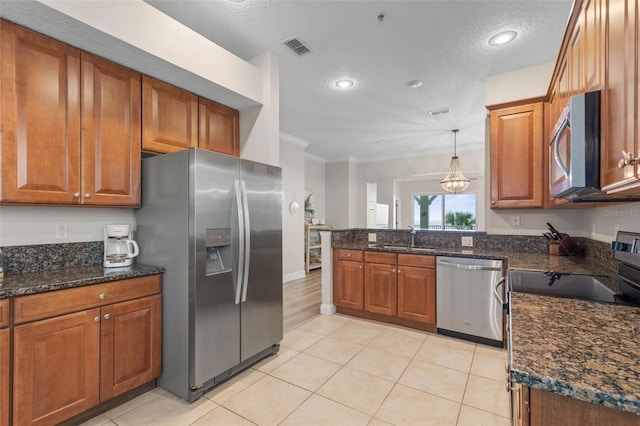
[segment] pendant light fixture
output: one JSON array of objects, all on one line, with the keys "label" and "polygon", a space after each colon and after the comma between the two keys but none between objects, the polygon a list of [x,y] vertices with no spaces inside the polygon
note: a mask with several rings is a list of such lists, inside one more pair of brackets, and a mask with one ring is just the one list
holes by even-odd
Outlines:
[{"label": "pendant light fixture", "polygon": [[440,182],[443,189],[448,192],[453,193],[461,192],[467,189],[470,184],[470,180],[465,177],[462,172],[456,151],[456,135],[459,130],[457,129],[452,130],[454,137],[454,155],[451,160],[449,170],[445,178]]}]

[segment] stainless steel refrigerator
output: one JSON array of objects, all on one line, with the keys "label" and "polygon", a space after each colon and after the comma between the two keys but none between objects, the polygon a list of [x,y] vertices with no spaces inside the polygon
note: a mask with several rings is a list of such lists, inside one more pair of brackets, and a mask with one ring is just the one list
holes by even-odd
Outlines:
[{"label": "stainless steel refrigerator", "polygon": [[166,267],[163,279],[162,373],[157,385],[186,400],[194,401],[212,387],[261,359],[278,351],[283,334],[282,295],[282,181],[280,168],[199,149],[193,149],[142,159],[142,206],[136,213],[137,227],[136,238],[140,247],[139,262]]}]

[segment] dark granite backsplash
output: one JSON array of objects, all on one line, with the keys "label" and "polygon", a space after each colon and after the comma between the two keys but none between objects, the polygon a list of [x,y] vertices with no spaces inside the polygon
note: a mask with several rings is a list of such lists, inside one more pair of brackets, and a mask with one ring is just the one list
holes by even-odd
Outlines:
[{"label": "dark granite backsplash", "polygon": [[[421,247],[457,250],[468,249],[461,246],[461,236],[473,236],[473,247],[469,248],[484,251],[529,253],[544,254],[548,253],[548,241],[543,236],[529,235],[497,235],[480,232],[417,231],[415,237],[415,245]],[[332,235],[332,244],[338,246],[347,244],[351,245],[364,246],[368,245],[368,232],[376,232],[376,245],[411,245],[411,234],[409,230],[389,230],[349,229],[347,230],[333,230]],[[578,237],[574,239],[578,245],[585,249],[585,257],[617,273],[618,267],[617,262],[613,258],[609,244],[585,238]]]},{"label": "dark granite backsplash", "polygon": [[35,245],[19,246],[7,246],[1,247],[5,258],[5,275],[27,273],[87,266],[95,266],[102,265],[103,259],[103,241],[89,242]]}]

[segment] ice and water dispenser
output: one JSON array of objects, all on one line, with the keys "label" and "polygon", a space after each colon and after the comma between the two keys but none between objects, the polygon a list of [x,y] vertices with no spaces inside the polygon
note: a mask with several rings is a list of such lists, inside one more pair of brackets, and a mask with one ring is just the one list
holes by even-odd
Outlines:
[{"label": "ice and water dispenser", "polygon": [[206,229],[206,275],[208,276],[232,271],[231,230],[230,228],[222,228],[218,229]]}]

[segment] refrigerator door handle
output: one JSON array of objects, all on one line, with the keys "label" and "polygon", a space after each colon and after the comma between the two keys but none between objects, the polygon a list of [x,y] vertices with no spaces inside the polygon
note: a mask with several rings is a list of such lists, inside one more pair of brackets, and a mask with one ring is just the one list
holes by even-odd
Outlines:
[{"label": "refrigerator door handle", "polygon": [[241,188],[243,209],[245,243],[245,247],[243,273],[243,281],[242,302],[245,302],[247,298],[248,281],[250,258],[250,226],[249,211],[247,197],[246,181],[242,180],[240,184]]},{"label": "refrigerator door handle", "polygon": [[239,180],[235,180],[235,193],[236,197],[237,211],[239,234],[239,255],[236,286],[235,291],[235,304],[239,304],[243,285],[243,275],[245,260],[244,256],[245,254],[245,231],[243,213],[243,208],[242,204],[243,198],[241,194],[241,186]]}]

